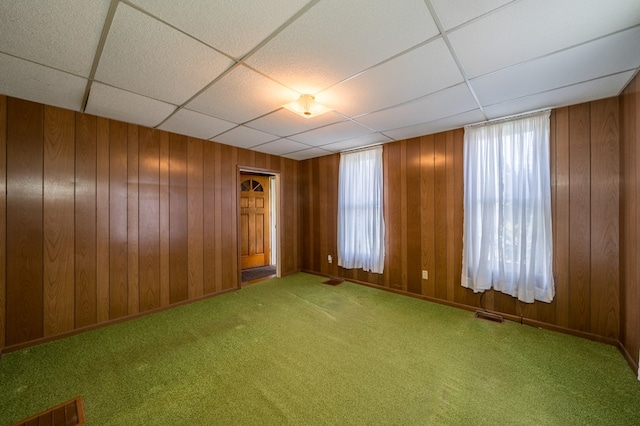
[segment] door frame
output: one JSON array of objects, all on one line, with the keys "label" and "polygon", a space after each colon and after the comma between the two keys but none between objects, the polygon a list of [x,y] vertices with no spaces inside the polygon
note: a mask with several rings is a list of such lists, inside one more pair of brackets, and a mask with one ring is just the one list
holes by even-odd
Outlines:
[{"label": "door frame", "polygon": [[270,203],[270,214],[275,215],[276,223],[275,235],[270,236],[276,239],[276,253],[275,257],[276,273],[276,277],[281,277],[281,236],[280,232],[281,226],[281,205],[282,205],[280,172],[275,170],[270,169],[242,166],[238,165],[236,175],[236,202],[237,228],[236,232],[237,252],[237,286],[239,290],[242,286],[241,251],[240,237],[241,239],[241,222],[240,218],[241,210],[240,205],[241,193],[240,186],[242,173],[269,175],[275,177],[275,203]]}]

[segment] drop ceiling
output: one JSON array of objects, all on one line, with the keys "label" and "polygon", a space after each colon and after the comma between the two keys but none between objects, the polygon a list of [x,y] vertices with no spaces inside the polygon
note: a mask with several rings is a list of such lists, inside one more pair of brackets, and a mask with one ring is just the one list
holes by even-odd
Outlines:
[{"label": "drop ceiling", "polygon": [[[179,0],[1,0],[0,5],[0,94],[16,97],[299,160],[385,142],[439,132],[481,121],[542,109],[569,105],[618,95],[640,69],[640,0],[347,0]],[[311,119],[302,118],[281,107],[307,92],[334,111]]]}]

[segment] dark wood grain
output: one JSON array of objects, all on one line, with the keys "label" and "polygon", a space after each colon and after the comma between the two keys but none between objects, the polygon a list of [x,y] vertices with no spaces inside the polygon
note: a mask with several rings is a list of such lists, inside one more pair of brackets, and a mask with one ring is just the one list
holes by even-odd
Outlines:
[{"label": "dark wood grain", "polygon": [[455,200],[456,194],[455,190],[454,145],[454,132],[446,132],[446,209],[444,213],[446,218],[446,225],[449,236],[447,241],[446,258],[446,268],[447,300],[454,301],[456,279],[454,279],[455,267],[455,251],[459,248],[452,237],[455,235],[455,217],[458,213],[455,209]]},{"label": "dark wood grain", "polygon": [[569,146],[570,154],[569,175],[570,192],[569,196],[570,208],[570,227],[569,238],[570,252],[569,275],[570,288],[569,313],[569,323],[571,328],[583,331],[589,331],[590,325],[590,265],[591,261],[590,252],[591,241],[590,234],[590,210],[591,206],[590,193],[590,104],[585,104],[569,107]]},{"label": "dark wood grain", "polygon": [[[7,118],[7,99],[5,95],[0,95],[0,170],[5,170],[5,173],[0,173],[0,229],[6,230],[6,172],[7,165],[6,158]],[[5,237],[0,237],[0,351],[5,347],[6,343],[6,258],[7,254],[6,249],[6,234]]]},{"label": "dark wood grain", "polygon": [[215,274],[215,240],[216,236],[215,219],[215,163],[215,145],[212,143],[204,143],[203,148],[203,252],[203,288],[204,294],[211,294],[215,292],[216,275]]},{"label": "dark wood grain", "polygon": [[417,294],[422,294],[422,242],[420,238],[422,234],[421,225],[421,163],[420,159],[421,151],[421,143],[419,138],[415,138],[407,141],[406,150],[406,177],[405,181],[406,195],[406,227],[404,233],[406,237],[407,263],[407,291]]},{"label": "dark wood grain", "polygon": [[169,217],[170,251],[169,265],[170,279],[170,303],[180,302],[188,299],[188,234],[187,201],[187,137],[170,133],[169,140],[169,149],[170,153],[169,164],[169,204],[170,208]]},{"label": "dark wood grain", "polygon": [[161,307],[160,274],[160,132],[141,127],[139,133],[139,179],[138,183],[139,205],[138,219],[139,241],[138,249],[139,271],[139,311],[145,311]]},{"label": "dark wood grain", "polygon": [[43,164],[43,138],[44,130],[42,105],[8,97],[7,108],[6,172],[7,178],[7,215],[6,248],[7,252],[6,317],[6,345],[16,344],[43,337],[44,333],[43,308]]},{"label": "dark wood grain", "polygon": [[435,179],[434,175],[435,165],[435,152],[434,147],[435,139],[433,135],[420,137],[420,153],[421,181],[420,196],[421,204],[420,208],[421,218],[421,261],[422,269],[428,272],[428,278],[422,281],[422,285],[421,294],[431,297],[435,297],[435,217],[434,203],[435,195]]},{"label": "dark wood grain", "polygon": [[620,242],[621,255],[620,272],[621,279],[620,294],[620,340],[636,369],[639,363],[638,354],[640,350],[640,284],[640,246],[639,242],[640,220],[640,152],[640,79],[637,75],[625,89],[620,99],[621,109],[620,117],[621,121],[620,131],[621,165],[621,205]]},{"label": "dark wood grain", "polygon": [[86,114],[76,113],[75,118],[75,227],[75,328],[96,324],[97,320],[96,252],[96,206],[97,124],[95,117]]},{"label": "dark wood grain", "polygon": [[385,147],[389,165],[388,170],[384,170],[388,180],[389,188],[394,188],[387,193],[389,209],[388,214],[385,218],[385,236],[387,240],[387,249],[385,256],[388,260],[386,272],[388,276],[389,287],[397,289],[402,289],[403,285],[402,278],[402,223],[401,216],[402,212],[401,204],[402,200],[401,193],[401,168],[400,164],[402,151],[401,142],[397,142],[389,144]]},{"label": "dark wood grain", "polygon": [[556,313],[556,323],[563,327],[569,327],[569,304],[570,300],[569,293],[570,288],[569,275],[570,253],[570,201],[569,194],[570,174],[569,166],[570,158],[569,135],[569,108],[565,107],[555,111],[555,150],[551,154],[555,153],[555,204],[552,204],[554,243],[554,270]]},{"label": "dark wood grain", "polygon": [[591,103],[590,113],[591,135],[591,232],[591,284],[590,331],[594,334],[619,339],[619,321],[620,317],[619,304],[619,189],[619,103],[617,97]]},{"label": "dark wood grain", "polygon": [[190,299],[202,296],[204,292],[203,270],[203,140],[192,138],[188,138],[187,149],[187,154],[188,158],[187,165],[187,189],[188,254],[188,295]]},{"label": "dark wood grain", "polygon": [[43,189],[43,233],[44,255],[43,259],[44,273],[44,335],[49,336],[72,330],[75,322],[75,297],[74,278],[75,274],[74,255],[74,209],[75,151],[75,114],[71,111],[53,107],[45,106],[44,111],[44,166]]},{"label": "dark wood grain", "polygon": [[214,268],[215,277],[214,286],[216,292],[223,290],[223,251],[222,228],[222,145],[216,144],[214,148],[214,183],[214,203],[215,207],[214,212],[214,255],[215,259]]},{"label": "dark wood grain", "polygon": [[109,185],[109,136],[110,128],[108,119],[97,118],[96,128],[97,126],[96,191],[96,277],[97,311],[97,322],[101,323],[109,320],[109,284],[110,262],[109,258],[110,254],[109,209],[110,192]]},{"label": "dark wood grain", "polygon": [[127,160],[127,263],[127,283],[128,287],[127,294],[127,298],[128,314],[134,314],[139,312],[140,299],[139,288],[139,175],[139,146],[138,125],[128,124],[127,129],[127,147],[128,151]]},{"label": "dark wood grain", "polygon": [[109,315],[111,320],[128,315],[128,230],[127,226],[128,212],[127,200],[128,196],[128,176],[127,172],[128,160],[128,131],[126,123],[110,120],[109,125]]},{"label": "dark wood grain", "polygon": [[170,304],[170,219],[170,205],[169,201],[170,195],[170,183],[169,164],[170,160],[169,135],[167,132],[160,132],[159,165],[159,216],[160,258],[160,302],[161,306],[166,306]]},{"label": "dark wood grain", "polygon": [[447,158],[447,142],[445,133],[440,133],[435,135],[434,150],[435,154],[434,183],[434,189],[435,199],[434,203],[435,235],[435,251],[434,272],[433,277],[434,281],[436,298],[446,300],[447,298],[447,258],[449,234],[447,211]]}]

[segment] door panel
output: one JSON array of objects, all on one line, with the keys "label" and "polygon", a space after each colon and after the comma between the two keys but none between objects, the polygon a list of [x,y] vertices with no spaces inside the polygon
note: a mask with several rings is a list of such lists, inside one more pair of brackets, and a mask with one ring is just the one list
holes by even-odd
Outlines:
[{"label": "door panel", "polygon": [[240,216],[241,226],[241,268],[244,269],[270,265],[269,190],[269,177],[241,174]]}]

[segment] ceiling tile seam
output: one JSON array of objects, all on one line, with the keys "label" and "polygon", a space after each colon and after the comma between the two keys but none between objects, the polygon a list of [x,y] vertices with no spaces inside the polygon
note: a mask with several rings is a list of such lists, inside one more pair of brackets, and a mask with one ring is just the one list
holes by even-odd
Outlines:
[{"label": "ceiling tile seam", "polygon": [[238,61],[243,63],[254,54],[272,40],[279,34],[302,16],[307,13],[310,9],[320,2],[320,0],[311,0],[275,30],[271,33],[263,40],[255,46],[247,53],[243,57],[238,59]]},{"label": "ceiling tile seam", "polygon": [[466,114],[473,111],[479,110],[477,107],[472,109],[468,110],[454,114],[448,115],[437,119],[415,124],[389,129],[382,131],[378,132],[394,140],[398,140],[387,135],[383,132],[388,132],[411,128],[413,127],[425,125],[434,124],[440,121],[459,116]]},{"label": "ceiling tile seam", "polygon": [[[526,95],[524,95],[511,99],[504,101],[486,105],[486,107],[493,107],[499,105],[508,103],[533,96],[535,96],[551,92],[568,88],[582,84],[592,82],[606,78],[627,73],[631,71],[639,71],[635,67],[627,70],[616,72],[609,74],[592,78],[578,82],[542,91],[540,91]],[[550,105],[549,108],[553,108]]]},{"label": "ceiling tile seam", "polygon": [[554,51],[519,62],[475,77],[471,78],[469,82],[473,82],[479,79],[516,67],[541,59],[549,57],[553,55],[571,50],[618,34],[635,28],[640,28],[640,23],[632,26],[622,29],[591,39]]},{"label": "ceiling tile seam", "polygon": [[94,80],[97,70],[113,21],[119,2],[119,0],[111,0],[102,30],[92,65],[85,88],[81,105],[81,112],[85,112],[90,93],[91,86]]},{"label": "ceiling tile seam", "polygon": [[26,62],[42,67],[59,72],[72,76],[84,79],[84,80],[88,80],[88,77],[81,74],[77,74],[73,72],[68,71],[29,59],[22,57],[12,53],[7,52],[0,50],[0,54],[4,55]]},{"label": "ceiling tile seam", "polygon": [[235,62],[239,62],[239,60],[231,55],[208,43],[181,29],[157,16],[138,5],[132,3],[128,0],[119,0],[120,2],[157,21],[184,35],[197,42],[202,44],[218,53]]},{"label": "ceiling tile seam", "polygon": [[442,37],[440,33],[406,49],[387,58],[356,73],[324,88],[317,92],[316,95],[328,90],[334,87],[344,83],[361,75],[366,72],[370,71],[387,63],[437,40],[437,39]]},{"label": "ceiling tile seam", "polygon": [[447,30],[446,29],[446,33],[450,33],[458,30],[474,23],[485,18],[501,11],[504,9],[511,7],[520,2],[525,0],[513,0],[496,8],[486,12],[478,16],[473,18]]},{"label": "ceiling tile seam", "polygon": [[[249,148],[249,149],[253,149],[273,142],[284,139],[290,142],[298,143],[299,144],[304,145],[308,148],[303,148],[302,150],[305,150],[311,148],[316,148],[303,142],[302,142],[291,140],[285,137],[281,137],[277,139],[272,141],[264,142],[260,143]],[[292,151],[290,152],[295,152],[302,151],[300,150],[296,151]]]},{"label": "ceiling tile seam", "polygon": [[[241,127],[245,127],[249,129],[259,131],[259,130],[248,127],[241,124],[238,125],[232,128],[219,133],[206,140],[214,141],[212,140]],[[274,135],[268,132],[260,131],[260,132],[273,137],[273,139],[271,139],[265,142],[261,142],[261,143],[265,143],[272,142],[278,139],[282,139],[282,136]],[[253,145],[256,146],[258,145]]]},{"label": "ceiling tile seam", "polygon": [[321,145],[315,145],[314,147],[318,148],[322,148],[327,146],[329,145],[336,144],[351,140],[360,138],[361,137],[369,136],[375,134],[380,134],[380,132],[375,130],[371,132],[373,133],[369,133],[362,135],[353,137],[349,137],[342,139],[325,143]]},{"label": "ceiling tile seam", "polygon": [[301,152],[308,151],[311,149],[318,149],[327,152],[327,154],[332,154],[335,152],[329,150],[318,147],[310,147],[312,148],[307,148],[299,150],[288,152],[281,155],[289,155]]},{"label": "ceiling tile seam", "polygon": [[[356,115],[352,117],[349,117],[350,120],[355,121],[365,116],[370,115],[389,110],[410,104],[423,99],[440,93],[466,83],[462,81],[437,90],[403,102],[389,106],[373,111]],[[362,123],[358,122],[358,124],[363,125]]]},{"label": "ceiling tile seam", "polygon": [[[174,116],[179,110],[185,109],[193,111],[185,107],[187,105],[207,90],[212,86],[223,78],[228,74],[234,69],[241,65],[239,62],[234,62],[231,66],[224,71],[189,98],[181,104],[177,106],[176,110],[175,110],[162,121],[154,127],[156,128],[164,124],[168,120]],[[209,115],[210,117],[217,118],[226,121],[231,121]],[[208,115],[203,113],[197,112],[204,115]]]},{"label": "ceiling tile seam", "polygon": [[640,67],[638,67],[628,80],[619,91],[617,96],[621,96],[626,88],[628,87],[631,82],[640,72]]},{"label": "ceiling tile seam", "polygon": [[484,110],[482,105],[480,102],[478,97],[470,83],[468,76],[453,47],[446,32],[443,27],[439,17],[430,0],[424,0],[425,3],[441,35],[461,74],[468,88],[484,117],[488,119],[488,117]]}]

